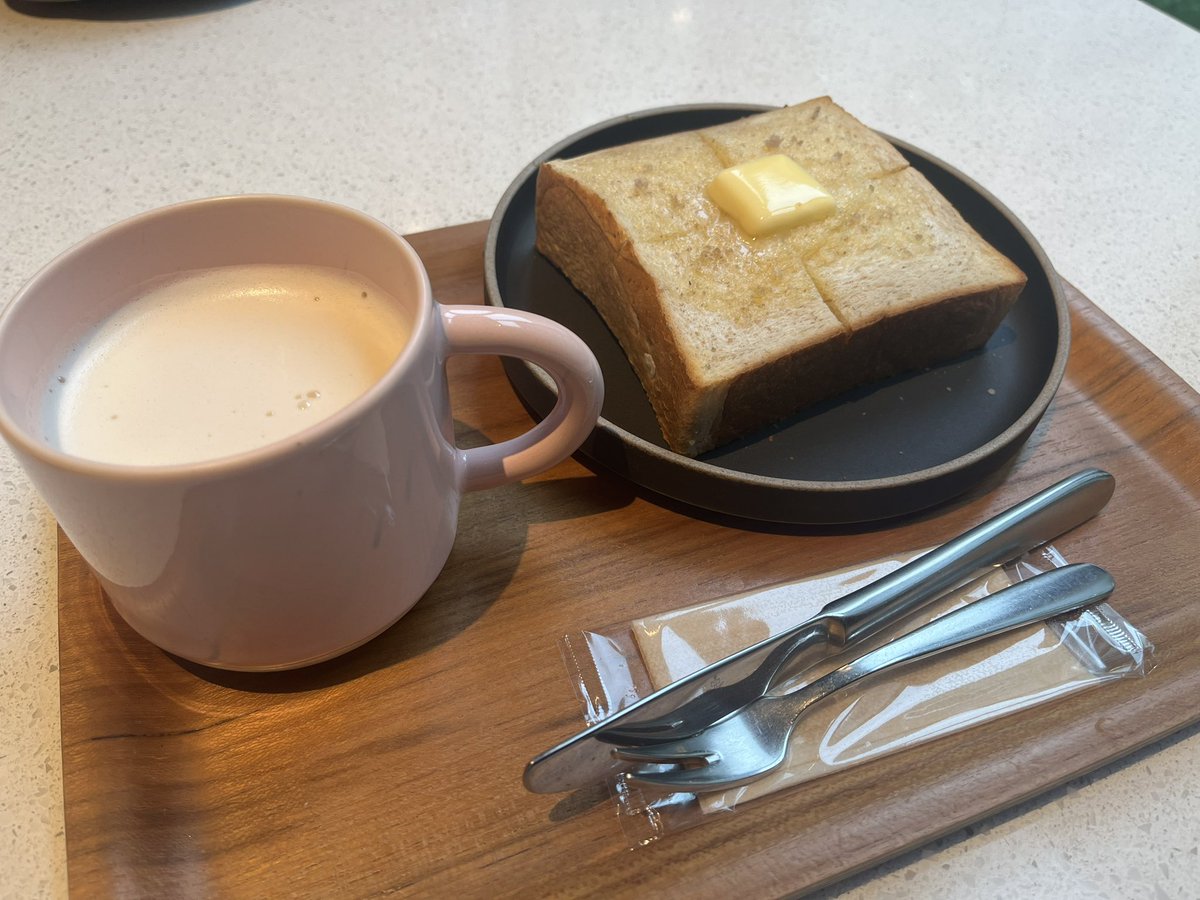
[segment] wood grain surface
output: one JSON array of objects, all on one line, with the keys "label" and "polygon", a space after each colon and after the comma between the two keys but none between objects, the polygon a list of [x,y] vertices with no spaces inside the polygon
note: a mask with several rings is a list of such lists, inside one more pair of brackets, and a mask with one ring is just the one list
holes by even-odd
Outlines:
[{"label": "wood grain surface", "polygon": [[[860,532],[775,526],[757,529],[688,516],[571,460],[528,482],[470,495],[463,502],[457,543],[441,577],[412,611],[382,637],[338,660],[290,674],[254,675],[214,672],[176,660],[143,641],[118,618],[67,539],[59,537],[61,696],[69,884],[74,896],[528,896],[563,895],[719,897],[791,894],[840,878],[1096,767],[1200,718],[1200,561],[1200,397],[1076,291],[1070,292],[1074,342],[1066,379],[1048,414],[1013,467],[956,502],[926,515]],[[1117,477],[1117,493],[1104,514],[1056,543],[1072,560],[1101,562],[1119,582],[1112,603],[1157,644],[1156,667],[1144,678],[1123,680],[832,776],[630,852],[603,789],[559,796],[529,795],[520,782],[525,761],[580,727],[580,714],[556,646],[562,633],[601,626],[943,540],[1088,463],[1106,468]],[[531,424],[494,358],[456,358],[450,372],[460,444],[502,440]],[[414,236],[442,302],[481,302],[483,222]]]}]

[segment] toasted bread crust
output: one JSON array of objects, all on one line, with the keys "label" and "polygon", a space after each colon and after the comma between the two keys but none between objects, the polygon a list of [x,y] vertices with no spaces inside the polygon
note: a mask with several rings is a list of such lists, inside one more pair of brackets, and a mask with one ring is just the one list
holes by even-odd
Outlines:
[{"label": "toasted bread crust", "polygon": [[[537,247],[595,306],[621,344],[644,387],[670,448],[692,457],[855,386],[944,361],[984,345],[1019,294],[1026,279],[1017,267],[983,241],[945,200],[893,148],[826,98],[706,131],[645,142],[542,166],[536,186]],[[705,181],[734,159],[785,146],[801,164],[823,169],[839,205],[838,213],[821,225],[758,241],[747,241],[702,194]],[[838,170],[839,142],[847,144],[845,170]]]},{"label": "toasted bread crust", "polygon": [[557,170],[543,169],[537,181],[537,250],[563,269],[577,289],[590,299],[621,344],[648,397],[665,434],[680,439],[699,420],[700,387],[690,377],[684,357],[677,352],[661,353],[656,350],[672,342],[672,334],[659,298],[659,286],[638,259],[627,234],[615,220],[601,199]]}]

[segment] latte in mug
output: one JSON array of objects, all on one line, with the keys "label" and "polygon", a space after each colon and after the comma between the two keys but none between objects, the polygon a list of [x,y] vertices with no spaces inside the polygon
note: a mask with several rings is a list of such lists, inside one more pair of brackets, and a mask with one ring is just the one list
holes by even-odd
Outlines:
[{"label": "latte in mug", "polygon": [[[534,476],[569,457],[595,427],[604,397],[599,365],[585,343],[561,324],[521,310],[437,303],[423,262],[412,246],[389,228],[357,211],[310,198],[241,195],[178,203],[114,224],[66,251],[33,276],[0,315],[0,432],[123,620],[146,639],[178,657],[222,669],[270,671],[309,665],[344,653],[392,627],[432,585],[451,554],[463,495]],[[482,355],[524,358],[552,379],[558,395],[554,410],[520,434],[484,446],[456,447],[446,362],[456,355]],[[434,238],[429,248],[455,246]]]},{"label": "latte in mug", "polygon": [[365,277],[337,269],[290,265],[242,265],[182,273],[151,284],[93,329],[64,363],[47,396],[46,437],[64,452],[97,461],[138,465],[170,465],[208,460],[243,452],[286,438],[322,420],[359,397],[387,371],[405,345],[410,331],[408,317],[391,296]]}]

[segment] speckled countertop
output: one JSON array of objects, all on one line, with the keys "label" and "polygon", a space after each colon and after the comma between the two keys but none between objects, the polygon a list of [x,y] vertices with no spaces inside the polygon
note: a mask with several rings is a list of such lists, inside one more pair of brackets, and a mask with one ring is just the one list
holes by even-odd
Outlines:
[{"label": "speckled countertop", "polygon": [[[785,103],[829,93],[866,122],[939,155],[983,183],[1027,223],[1062,273],[1194,386],[1200,387],[1200,178],[1200,35],[1135,0],[936,2],[755,2],[740,12],[730,2],[389,2],[385,0],[280,0],[48,4],[53,19],[31,13],[42,3],[0,4],[0,297],[5,302],[44,262],[85,235],[131,214],[181,199],[241,192],[279,192],[326,198],[359,208],[405,233],[487,217],[514,174],[542,148],[577,129],[617,114],[662,105],[709,101]],[[852,897],[1196,897],[1200,887],[1200,730],[1192,729],[1085,778],[841,885],[830,894]],[[59,726],[53,522],[7,451],[0,452],[0,896],[57,897],[66,892]],[[130,20],[140,10],[194,11],[190,14]]]}]

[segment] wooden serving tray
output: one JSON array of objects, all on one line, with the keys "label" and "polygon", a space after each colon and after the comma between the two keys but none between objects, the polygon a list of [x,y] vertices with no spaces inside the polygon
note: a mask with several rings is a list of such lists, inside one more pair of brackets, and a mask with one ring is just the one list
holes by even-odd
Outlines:
[{"label": "wooden serving tray", "polygon": [[[629,485],[570,461],[541,477],[465,498],[457,543],[442,577],[400,624],[355,653],[310,669],[275,675],[226,674],[182,663],[143,641],[118,618],[68,540],[59,537],[61,697],[69,884],[74,895],[359,896],[383,894],[724,896],[794,893],[840,878],[1081,774],[1200,718],[1200,606],[1193,599],[1200,574],[1200,397],[1081,295],[1070,291],[1074,347],[1062,390],[1018,461],[1001,477],[932,514],[860,533],[785,527],[747,529],[687,516],[638,495]],[[1126,679],[834,775],[630,853],[603,788],[560,796],[529,795],[520,782],[525,761],[580,727],[580,715],[555,644],[565,632],[610,624],[944,540],[1084,465],[1099,465],[1117,476],[1117,494],[1103,515],[1055,543],[1072,559],[1107,565],[1119,584],[1112,603],[1157,644],[1156,665],[1146,678]],[[502,440],[525,430],[530,422],[494,358],[458,358],[450,370],[460,444]],[[482,301],[482,222],[413,237],[444,303]]]}]

